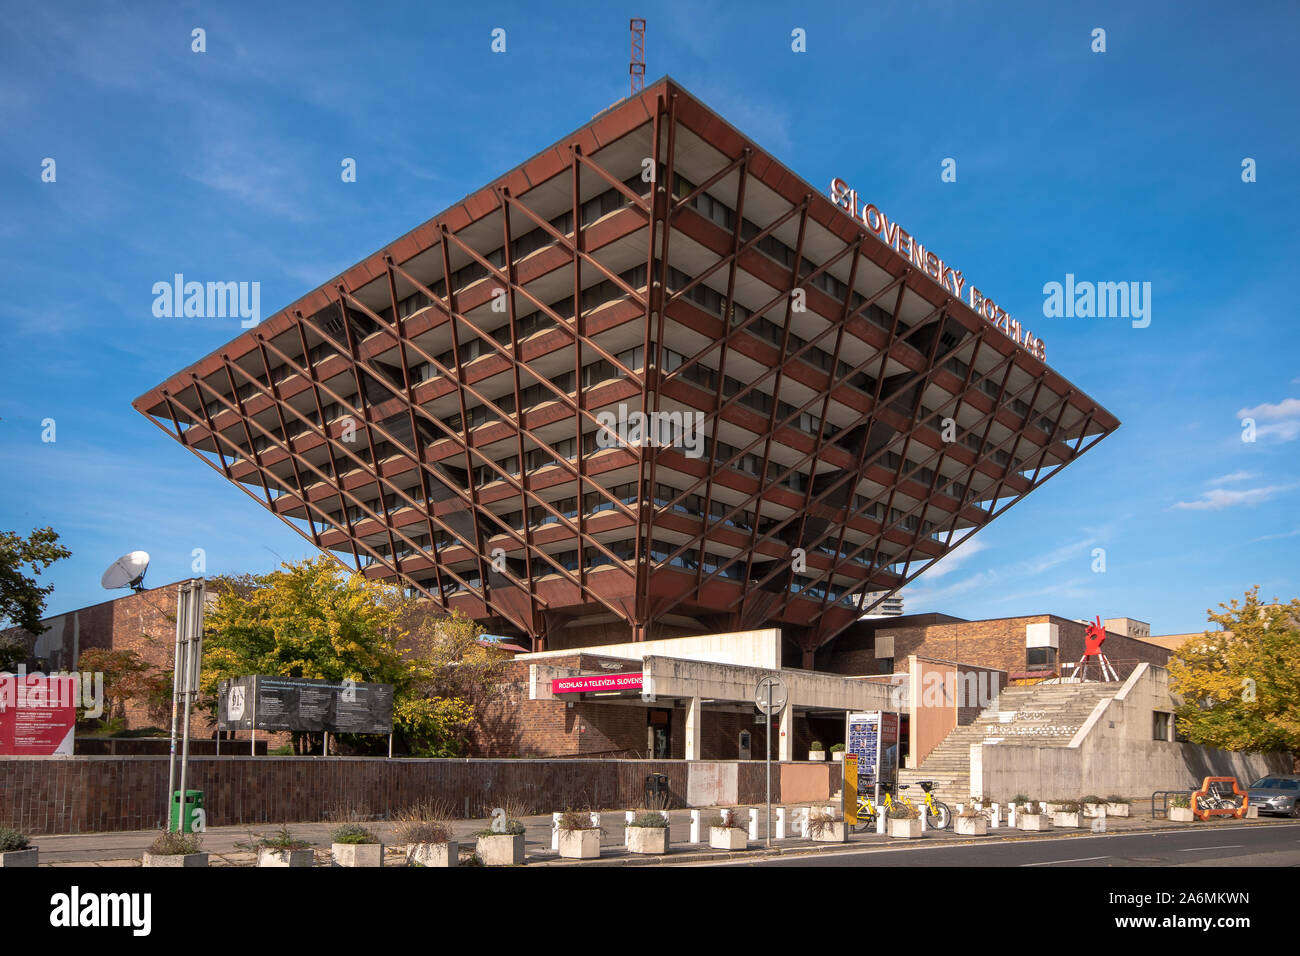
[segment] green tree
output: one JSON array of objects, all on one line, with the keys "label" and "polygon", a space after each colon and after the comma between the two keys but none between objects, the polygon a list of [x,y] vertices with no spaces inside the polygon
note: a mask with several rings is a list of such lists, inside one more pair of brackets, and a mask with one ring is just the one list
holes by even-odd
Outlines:
[{"label": "green tree", "polygon": [[[455,670],[453,653],[438,656],[437,626],[430,616],[422,616],[397,587],[345,572],[334,560],[322,555],[264,575],[214,580],[210,586],[217,599],[207,612],[201,687],[211,707],[220,680],[253,674],[318,679],[386,683],[394,685],[394,730],[408,752],[436,756],[457,754],[474,712],[472,704],[455,693],[458,683],[446,673]],[[311,744],[308,735],[296,734],[295,746],[300,752]],[[403,624],[424,628],[411,640]]]},{"label": "green tree", "polygon": [[10,624],[20,627],[34,635],[38,635],[46,629],[40,623],[45,607],[45,599],[53,590],[53,584],[40,586],[35,579],[55,561],[69,557],[72,553],[65,547],[58,544],[58,534],[49,527],[35,529],[25,540],[14,532],[0,532],[0,624]]},{"label": "green tree", "polygon": [[1221,604],[1222,612],[1207,611],[1209,620],[1222,629],[1207,632],[1203,641],[1190,640],[1170,656],[1171,689],[1184,699],[1175,713],[1179,730],[1192,742],[1229,750],[1246,751],[1286,750],[1300,755],[1300,599],[1262,604],[1256,587],[1245,593],[1244,600]]}]

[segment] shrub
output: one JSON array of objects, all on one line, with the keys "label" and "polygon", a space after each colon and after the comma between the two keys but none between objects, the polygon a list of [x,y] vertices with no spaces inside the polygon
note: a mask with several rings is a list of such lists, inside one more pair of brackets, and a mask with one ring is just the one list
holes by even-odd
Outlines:
[{"label": "shrub", "polygon": [[813,741],[809,746],[810,752],[820,752],[825,749],[823,743],[819,741]]},{"label": "shrub", "polygon": [[449,842],[450,837],[447,828],[442,824],[436,821],[414,820],[398,821],[396,828],[397,839],[399,843],[410,844],[436,844]]},{"label": "shrub", "polygon": [[254,851],[264,849],[287,851],[294,850],[310,849],[313,845],[308,842],[294,837],[287,826],[282,826],[279,831],[272,836],[263,835],[254,840],[241,844],[235,844],[239,848]]},{"label": "shrub", "polygon": [[290,756],[294,755],[294,750],[292,744],[285,744],[271,749],[268,753],[268,755],[275,756]]},{"label": "shrub", "polygon": [[1021,805],[1025,803],[1030,802],[1030,798],[1026,795],[1018,793],[1014,798],[1012,802],[1018,805]]},{"label": "shrub", "polygon": [[593,820],[590,812],[578,810],[567,810],[560,815],[556,825],[560,831],[580,831],[601,829]]},{"label": "shrub", "polygon": [[834,753],[845,752],[845,745],[841,743],[835,743],[830,748],[830,752]]},{"label": "shrub", "polygon": [[632,821],[626,825],[630,827],[647,828],[655,828],[664,829],[669,827],[669,820],[664,814],[652,811],[645,811],[635,815]]},{"label": "shrub", "polygon": [[148,850],[151,854],[160,856],[171,855],[188,855],[198,853],[200,849],[202,838],[200,834],[189,834],[173,831],[163,831],[155,839]]},{"label": "shrub", "polygon": [[1105,802],[1099,795],[1091,794],[1081,798],[1079,802],[1083,804],[1100,804]]},{"label": "shrub", "polygon": [[728,808],[720,810],[707,821],[707,825],[711,828],[730,828],[746,830],[748,829],[747,825],[741,822],[737,810]]},{"label": "shrub", "polygon": [[808,831],[810,836],[819,837],[832,832],[835,826],[843,822],[843,815],[834,811],[818,810],[810,813],[808,820]]},{"label": "shrub", "polygon": [[1172,808],[1190,808],[1190,794],[1178,794],[1171,797],[1168,804]]},{"label": "shrub", "polygon": [[337,844],[361,845],[366,844],[376,844],[381,842],[374,833],[359,823],[346,823],[334,829],[331,833],[331,842]]},{"label": "shrub", "polygon": [[1056,813],[1074,814],[1080,812],[1081,806],[1079,802],[1070,800],[1055,800],[1053,803]]},{"label": "shrub", "polygon": [[889,809],[887,815],[889,819],[908,820],[917,819],[920,815],[916,808],[900,802],[892,804]]},{"label": "shrub", "polygon": [[26,850],[31,846],[30,841],[26,835],[16,830],[0,826],[0,853]]},{"label": "shrub", "polygon": [[476,831],[476,836],[483,837],[511,835],[523,835],[526,831],[525,825],[520,821],[511,817],[507,816],[502,830],[495,830],[490,827]]},{"label": "shrub", "polygon": [[1131,800],[1122,796],[1111,794],[1106,799],[1106,803],[1117,804],[1131,804]]}]

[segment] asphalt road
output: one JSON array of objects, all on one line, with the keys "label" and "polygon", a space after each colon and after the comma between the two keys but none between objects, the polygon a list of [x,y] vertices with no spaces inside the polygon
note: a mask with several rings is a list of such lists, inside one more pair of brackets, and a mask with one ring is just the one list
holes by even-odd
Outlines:
[{"label": "asphalt road", "polygon": [[1165,831],[1018,840],[993,840],[975,845],[889,848],[832,854],[771,858],[706,865],[778,867],[897,867],[938,866],[1042,867],[1133,867],[1224,866],[1277,867],[1300,866],[1300,823],[1282,823],[1270,826],[1223,826],[1208,830]]}]

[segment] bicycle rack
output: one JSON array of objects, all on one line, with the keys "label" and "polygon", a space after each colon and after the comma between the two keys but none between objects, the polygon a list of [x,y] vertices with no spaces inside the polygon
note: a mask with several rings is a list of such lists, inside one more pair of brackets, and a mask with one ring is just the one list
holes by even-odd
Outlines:
[{"label": "bicycle rack", "polygon": [[[1230,816],[1240,820],[1245,816],[1249,802],[1249,794],[1241,790],[1235,777],[1209,777],[1204,778],[1201,788],[1193,792],[1190,801],[1193,815],[1204,822],[1213,816]],[[1220,803],[1225,802],[1224,794],[1227,788],[1215,785],[1231,783],[1231,792],[1233,796],[1242,798],[1240,804],[1203,808],[1200,805],[1202,798],[1212,799]]]},{"label": "bicycle rack", "polygon": [[[1168,814],[1168,800],[1171,795],[1185,795],[1189,797],[1189,807],[1191,804],[1194,791],[1190,790],[1159,790],[1153,792],[1151,798],[1151,818],[1166,818]],[[1158,796],[1161,800],[1161,805],[1158,816],[1156,808],[1156,800]]]}]

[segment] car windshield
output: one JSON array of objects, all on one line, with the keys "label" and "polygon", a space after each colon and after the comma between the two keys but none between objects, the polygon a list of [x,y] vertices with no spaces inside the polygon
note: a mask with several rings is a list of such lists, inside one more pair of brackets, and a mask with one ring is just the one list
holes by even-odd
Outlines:
[{"label": "car windshield", "polygon": [[1293,790],[1300,790],[1300,781],[1291,779],[1277,778],[1264,778],[1252,784],[1252,789],[1270,789]]}]

